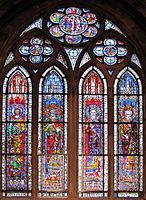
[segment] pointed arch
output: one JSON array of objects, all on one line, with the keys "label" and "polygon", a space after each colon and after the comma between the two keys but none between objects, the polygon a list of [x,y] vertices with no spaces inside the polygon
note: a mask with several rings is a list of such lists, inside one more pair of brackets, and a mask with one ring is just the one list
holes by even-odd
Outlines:
[{"label": "pointed arch", "polygon": [[32,114],[31,110],[32,102],[32,88],[31,81],[29,75],[25,69],[21,66],[16,66],[8,72],[4,80],[3,87],[3,99],[2,122],[2,179],[2,183],[3,195],[12,197],[15,196],[30,196],[32,188],[32,167],[31,160],[32,156],[31,155],[32,151],[31,146],[32,146],[31,141],[31,130],[32,124],[31,126]]},{"label": "pointed arch", "polygon": [[78,174],[78,191],[80,197],[101,197],[107,196],[108,188],[108,146],[107,109],[107,83],[105,78],[102,72],[95,66],[91,66],[84,72],[80,80],[79,85],[79,121],[78,154],[78,165],[79,169]]},{"label": "pointed arch", "polygon": [[138,75],[133,69],[129,67],[125,67],[117,76],[114,86],[114,111],[115,109],[114,118],[114,170],[115,174],[114,183],[115,197],[141,197],[143,192],[143,103],[142,88],[142,84],[140,79]]},{"label": "pointed arch", "polygon": [[68,157],[67,152],[67,125],[68,127],[67,118],[67,82],[65,76],[56,66],[52,66],[46,70],[43,74],[40,80],[39,89],[39,113],[38,136],[38,158],[39,162],[38,169],[38,176],[39,196],[49,196],[58,197],[67,196],[68,183],[67,172],[68,169],[67,162]]}]

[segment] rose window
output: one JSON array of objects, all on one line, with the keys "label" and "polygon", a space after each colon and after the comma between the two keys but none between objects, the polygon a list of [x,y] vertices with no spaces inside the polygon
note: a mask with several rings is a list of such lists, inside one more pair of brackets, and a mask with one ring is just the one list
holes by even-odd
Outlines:
[{"label": "rose window", "polygon": [[127,48],[125,46],[124,42],[114,39],[110,39],[108,38],[103,41],[101,40],[96,43],[96,45],[93,50],[94,54],[97,56],[97,60],[102,63],[104,63],[108,65],[113,65],[117,63],[121,63],[124,59],[127,53]]},{"label": "rose window", "polygon": [[50,19],[47,23],[47,27],[49,28],[50,34],[57,38],[62,42],[66,42],[70,44],[77,44],[81,42],[85,42],[89,41],[89,39],[97,35],[100,25],[95,14],[91,13],[90,10],[85,9],[81,9],[74,7],[70,7],[66,9],[60,9],[56,12],[52,14],[51,13]]},{"label": "rose window", "polygon": [[31,40],[27,39],[23,41],[21,46],[19,48],[19,52],[22,56],[22,59],[26,61],[30,61],[31,63],[35,64],[48,61],[50,59],[50,55],[53,53],[53,49],[49,40],[45,40],[40,38],[32,38]]}]

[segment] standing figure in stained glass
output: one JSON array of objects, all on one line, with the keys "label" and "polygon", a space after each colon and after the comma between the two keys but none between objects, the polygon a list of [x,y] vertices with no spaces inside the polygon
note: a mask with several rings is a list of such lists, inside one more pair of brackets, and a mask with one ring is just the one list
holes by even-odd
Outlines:
[{"label": "standing figure in stained glass", "polygon": [[8,153],[13,153],[18,154],[22,153],[24,154],[26,150],[26,139],[25,135],[27,132],[25,125],[21,123],[22,124],[19,123],[15,124],[10,124],[8,128],[8,135],[7,139],[8,147],[7,149]]},{"label": "standing figure in stained glass", "polygon": [[121,137],[122,149],[122,153],[125,154],[133,154],[138,153],[137,150],[138,139],[137,130],[137,125],[135,124],[130,125],[130,123],[128,126],[128,123],[124,129],[124,127],[120,127],[122,128],[121,133],[122,133]]},{"label": "standing figure in stained glass", "polygon": [[88,126],[85,131],[86,131],[86,136],[85,141],[86,139],[85,143],[86,143],[85,147],[85,151],[86,155],[99,154],[101,153],[101,128],[100,126],[102,125],[96,124],[94,125]]}]

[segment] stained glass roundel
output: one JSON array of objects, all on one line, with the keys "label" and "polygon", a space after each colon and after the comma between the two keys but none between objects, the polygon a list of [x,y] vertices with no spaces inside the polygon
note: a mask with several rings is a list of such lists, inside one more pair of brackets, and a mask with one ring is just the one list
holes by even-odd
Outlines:
[{"label": "stained glass roundel", "polygon": [[[90,10],[75,8],[77,7],[70,7],[65,9],[58,9],[58,11],[51,14],[49,21],[47,21],[47,28],[49,28],[49,30],[50,34],[57,38],[58,38],[58,40],[62,42],[66,42],[70,44],[78,44],[82,42],[84,43],[90,40],[87,38],[91,38],[96,36],[100,27],[100,23],[98,21],[97,23],[97,18],[95,14],[93,14]],[[98,27],[97,25],[98,22]]]},{"label": "stained glass roundel", "polygon": [[50,20],[54,23],[59,23],[60,19],[65,15],[57,12],[52,14],[51,13]]},{"label": "stained glass roundel", "polygon": [[30,61],[31,63],[36,64],[43,62],[45,62],[49,60],[51,55],[53,52],[53,48],[49,40],[47,40],[40,38],[39,38],[34,37],[29,40],[30,39],[24,39],[26,40],[22,41],[22,45],[19,48],[19,52],[21,56],[22,59],[26,61]]},{"label": "stained glass roundel", "polygon": [[82,12],[79,8],[74,7],[70,7],[66,9],[66,14],[74,14],[81,15],[81,11]]},{"label": "stained glass roundel", "polygon": [[71,15],[67,15],[62,18],[59,23],[60,29],[67,34],[73,35],[77,35],[82,33],[87,29],[88,25],[87,21],[86,20],[86,19],[81,16],[77,15],[73,15],[73,14]]},{"label": "stained glass roundel", "polygon": [[115,65],[116,63],[120,63],[124,60],[127,53],[127,48],[125,46],[124,42],[114,39],[110,38],[106,38],[106,39],[98,41],[93,49],[94,54],[97,56],[97,60],[102,63],[104,63],[108,65]]}]

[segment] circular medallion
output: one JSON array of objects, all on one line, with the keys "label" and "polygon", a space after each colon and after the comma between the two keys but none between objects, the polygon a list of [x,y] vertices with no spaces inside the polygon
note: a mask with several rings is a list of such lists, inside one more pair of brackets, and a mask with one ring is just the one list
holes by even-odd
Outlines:
[{"label": "circular medallion", "polygon": [[103,51],[104,47],[102,46],[98,46],[94,47],[93,51],[95,55],[99,56],[103,56],[104,55]]},{"label": "circular medallion", "polygon": [[77,44],[82,40],[82,36],[80,35],[74,36],[66,35],[65,40],[66,38],[66,41],[70,44]]},{"label": "circular medallion", "polygon": [[81,10],[78,8],[74,7],[70,7],[66,9],[66,14],[74,14],[81,15]]},{"label": "circular medallion", "polygon": [[43,55],[49,55],[53,53],[53,48],[50,46],[44,46]]},{"label": "circular medallion", "polygon": [[64,33],[72,35],[78,35],[82,33],[88,28],[88,24],[85,18],[82,17],[82,16],[70,14],[71,15],[67,15],[65,16],[61,19],[59,24],[60,28]]},{"label": "circular medallion", "polygon": [[94,26],[89,26],[87,30],[83,33],[83,36],[90,38],[95,36],[96,35],[98,31],[97,30]]},{"label": "circular medallion", "polygon": [[104,62],[108,65],[112,65],[116,64],[117,60],[117,58],[115,57],[111,57],[105,56],[104,58]]},{"label": "circular medallion", "polygon": [[87,20],[89,24],[94,24],[97,20],[96,15],[92,13],[87,13],[82,16]]},{"label": "circular medallion", "polygon": [[117,48],[113,46],[106,46],[104,49],[104,54],[107,56],[115,56],[117,53]]},{"label": "circular medallion", "polygon": [[30,62],[34,63],[35,64],[40,63],[43,59],[41,55],[35,55],[37,56],[30,55],[29,58]]},{"label": "circular medallion", "polygon": [[57,12],[52,14],[51,13],[50,20],[54,23],[59,23],[60,19],[64,16],[64,14]]},{"label": "circular medallion", "polygon": [[114,39],[105,39],[104,42],[105,47],[106,45],[110,45],[115,46],[117,43],[118,42]]},{"label": "circular medallion", "polygon": [[60,29],[58,26],[59,25],[55,25],[50,28],[50,32],[53,36],[58,37],[60,37],[64,35],[64,34]]},{"label": "circular medallion", "polygon": [[20,54],[25,55],[29,55],[29,46],[21,45],[23,46],[20,46],[19,50]]},{"label": "circular medallion", "polygon": [[127,49],[123,47],[118,47],[118,54],[116,55],[121,56],[125,56],[127,53]]},{"label": "circular medallion", "polygon": [[37,38],[32,38],[30,41],[31,44],[34,45],[42,45],[43,43],[43,39]]},{"label": "circular medallion", "polygon": [[34,45],[32,46],[31,46],[29,50],[32,55],[40,55],[43,51],[43,50],[42,46],[38,45]]}]

